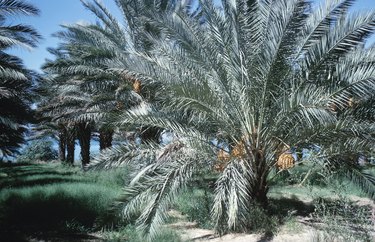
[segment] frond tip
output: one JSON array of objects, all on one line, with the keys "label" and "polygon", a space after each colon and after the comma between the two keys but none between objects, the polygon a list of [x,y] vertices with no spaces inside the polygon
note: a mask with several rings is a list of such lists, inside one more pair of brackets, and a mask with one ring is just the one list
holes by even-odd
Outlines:
[{"label": "frond tip", "polygon": [[354,168],[346,170],[346,176],[357,186],[370,197],[370,198],[375,199],[375,176],[369,173],[361,171],[361,170]]}]

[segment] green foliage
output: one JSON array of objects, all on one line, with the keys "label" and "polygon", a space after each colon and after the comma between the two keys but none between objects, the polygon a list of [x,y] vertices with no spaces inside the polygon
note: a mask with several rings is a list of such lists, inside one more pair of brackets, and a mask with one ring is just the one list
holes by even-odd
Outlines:
[{"label": "green foliage", "polygon": [[273,179],[269,182],[278,189],[282,186],[286,186],[292,190],[305,190],[301,187],[312,188],[320,187],[323,194],[326,189],[334,189],[338,193],[342,195],[346,195],[350,194],[360,196],[374,197],[374,184],[375,186],[374,174],[372,165],[361,166],[351,163],[346,163],[334,164],[320,160],[319,162],[306,159],[291,169],[280,171],[274,171],[269,175]]},{"label": "green foliage", "polygon": [[[105,240],[112,241],[119,241],[140,242],[144,242],[145,238],[138,232],[137,231],[136,227],[132,225],[129,225],[117,231],[104,231],[103,236]],[[180,242],[182,241],[179,235],[174,231],[170,229],[164,228],[162,228],[160,232],[152,241],[153,242]]]},{"label": "green foliage", "polygon": [[103,172],[99,171],[86,171],[85,175],[90,177],[90,180],[95,183],[99,183],[113,188],[122,187],[126,186],[130,181],[130,168],[125,166],[120,168],[109,170]]},{"label": "green foliage", "polygon": [[209,229],[213,228],[213,221],[211,215],[211,206],[213,199],[213,195],[212,191],[208,191],[207,189],[188,188],[188,190],[180,195],[176,200],[173,207],[184,215],[186,215],[188,220],[193,222],[195,221],[200,228],[204,228]]},{"label": "green foliage", "polygon": [[10,48],[17,47],[24,47],[29,49],[33,48],[41,37],[32,27],[24,24],[9,24],[9,18],[28,15],[38,15],[39,10],[32,5],[18,0],[4,0],[0,2],[0,26],[1,30],[0,37],[0,127],[0,161],[5,157],[14,155],[25,141],[24,137],[26,129],[26,124],[33,120],[32,113],[30,107],[33,94],[33,87],[38,78],[38,74],[25,68],[21,59],[15,56],[6,53]]},{"label": "green foliage", "polygon": [[284,186],[295,185],[318,185],[322,186],[326,185],[326,177],[330,174],[328,174],[326,169],[320,165],[308,160],[305,160],[300,163],[296,165],[291,169],[286,170],[278,171],[276,169],[271,172],[270,176],[272,179],[269,183],[278,186],[286,185]]},{"label": "green foliage", "polygon": [[278,230],[278,228],[281,223],[281,222],[278,217],[269,213],[263,208],[258,205],[253,204],[247,220],[249,223],[248,231],[251,232],[259,233],[263,233],[267,236],[270,236],[276,234]]},{"label": "green foliage", "polygon": [[22,154],[17,157],[17,161],[20,162],[27,162],[31,163],[35,161],[46,161],[55,160],[57,157],[57,151],[53,149],[52,145],[53,145],[52,141],[46,140],[36,140],[31,142],[30,142],[22,152]]}]

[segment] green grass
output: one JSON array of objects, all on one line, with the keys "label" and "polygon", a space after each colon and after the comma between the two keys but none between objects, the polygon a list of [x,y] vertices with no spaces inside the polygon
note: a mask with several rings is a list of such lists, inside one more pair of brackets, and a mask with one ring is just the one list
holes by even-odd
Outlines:
[{"label": "green grass", "polygon": [[13,189],[7,189],[1,192],[0,201],[2,210],[2,214],[7,219],[6,223],[10,223],[17,228],[24,225],[28,227],[32,224],[38,226],[59,226],[60,221],[65,221],[76,220],[84,225],[91,226],[96,218],[104,212],[118,195],[118,191],[98,184],[88,184],[76,182],[77,183],[62,183],[49,185],[29,187]]},{"label": "green grass", "polygon": [[195,221],[200,228],[204,228],[208,229],[213,228],[213,224],[210,212],[213,201],[213,195],[212,191],[207,190],[200,188],[201,189],[195,188],[188,188],[187,191],[179,196],[174,204],[174,208],[179,211],[186,216],[189,221]]},{"label": "green grass", "polygon": [[127,176],[125,170],[119,170],[95,172],[84,172],[77,168],[64,166],[57,164],[25,164],[16,166],[2,165],[0,169],[0,212],[0,236],[4,237],[6,234],[10,239],[16,234],[32,234],[38,231],[88,232],[97,229],[107,224],[112,225],[120,220],[118,216],[111,214],[108,209],[120,194],[122,188],[126,181]]},{"label": "green grass", "polygon": [[[136,231],[136,227],[129,225],[117,231],[107,231],[103,232],[103,236],[105,240],[114,242],[117,241],[142,242],[147,241]],[[166,228],[162,228],[159,232],[157,236],[151,241],[156,242],[180,242],[182,241],[179,235],[174,230]]]},{"label": "green grass", "polygon": [[[85,234],[102,231],[104,238],[110,241],[145,241],[136,231],[134,226],[122,224],[120,216],[109,211],[113,203],[120,194],[124,185],[129,183],[129,177],[125,168],[108,171],[95,171],[83,172],[80,168],[66,166],[56,163],[46,164],[0,164],[0,237],[2,241],[21,241],[27,237],[44,238],[41,234]],[[349,197],[353,195],[365,197],[363,193],[349,182],[344,180],[340,181],[333,180],[327,186],[323,183],[315,184],[306,183],[302,186],[297,186],[295,182],[279,183],[274,184],[269,194],[270,200],[270,208],[266,211],[255,207],[252,211],[249,227],[249,232],[257,232],[274,235],[280,226],[284,224],[292,231],[298,230],[297,216],[310,217],[314,212],[316,201],[320,199]],[[191,221],[196,221],[201,228],[213,228],[213,222],[210,212],[213,202],[213,188],[201,182],[189,187],[174,203],[173,208],[180,211]],[[176,232],[164,228],[154,242],[181,241]],[[47,236],[47,240],[54,241]]]},{"label": "green grass", "polygon": [[270,198],[277,198],[286,197],[297,198],[302,200],[309,201],[314,200],[319,198],[346,197],[352,196],[365,197],[363,198],[369,197],[355,185],[349,181],[345,179],[339,180],[332,180],[329,185],[305,185],[301,186],[295,185],[275,185],[271,187],[269,194]]}]

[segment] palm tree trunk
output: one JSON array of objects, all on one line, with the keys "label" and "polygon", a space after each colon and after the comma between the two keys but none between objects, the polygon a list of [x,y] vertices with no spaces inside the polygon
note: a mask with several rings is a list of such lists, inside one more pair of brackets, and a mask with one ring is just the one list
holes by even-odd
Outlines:
[{"label": "palm tree trunk", "polygon": [[71,128],[67,130],[66,141],[67,154],[66,161],[67,164],[72,165],[74,164],[74,160],[75,146],[75,136],[74,129]]},{"label": "palm tree trunk", "polygon": [[159,141],[159,137],[161,132],[160,128],[156,127],[149,126],[147,127],[142,127],[141,130],[141,139],[142,143],[146,143],[151,141],[152,142],[158,143]]},{"label": "palm tree trunk", "polygon": [[269,203],[267,195],[269,188],[267,184],[266,179],[264,176],[258,176],[255,181],[255,183],[252,187],[252,195],[254,198],[255,202],[259,205],[264,208],[267,208],[269,204]]},{"label": "palm tree trunk", "polygon": [[90,145],[91,133],[91,129],[90,124],[86,123],[81,123],[79,124],[78,125],[78,137],[81,149],[81,153],[82,165],[84,166],[90,163]]},{"label": "palm tree trunk", "polygon": [[253,164],[254,176],[255,176],[251,187],[252,196],[257,204],[263,207],[263,208],[267,208],[269,203],[268,204],[268,199],[267,194],[269,190],[269,187],[267,183],[267,179],[269,171],[267,163],[262,151],[258,150],[254,150],[253,152],[253,156],[255,160]]},{"label": "palm tree trunk", "polygon": [[112,145],[113,135],[114,131],[110,129],[111,130],[107,130],[101,129],[99,132],[99,137],[100,151],[104,150],[104,149],[112,147]]},{"label": "palm tree trunk", "polygon": [[66,129],[63,124],[60,124],[59,127],[59,160],[63,162],[66,160],[66,156],[67,140],[67,134]]}]

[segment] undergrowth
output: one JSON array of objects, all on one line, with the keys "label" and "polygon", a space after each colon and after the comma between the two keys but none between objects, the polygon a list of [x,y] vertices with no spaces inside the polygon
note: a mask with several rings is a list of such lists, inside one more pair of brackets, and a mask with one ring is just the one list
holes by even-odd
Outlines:
[{"label": "undergrowth", "polygon": [[[142,242],[146,241],[137,231],[136,227],[132,225],[130,225],[117,230],[111,230],[103,231],[102,235],[105,240],[108,241],[120,242],[121,241],[138,242]],[[182,241],[180,237],[177,233],[177,232],[171,229],[166,228],[162,228],[159,232],[157,236],[151,241],[156,242],[180,242]]]},{"label": "undergrowth", "polygon": [[374,228],[375,224],[374,209],[369,206],[363,206],[359,207],[352,202],[346,199],[332,200],[325,200],[321,199],[315,202],[315,210],[312,216],[315,226],[321,231],[316,233],[314,240],[317,241],[358,241],[374,241],[375,238],[373,237],[375,232]]}]

